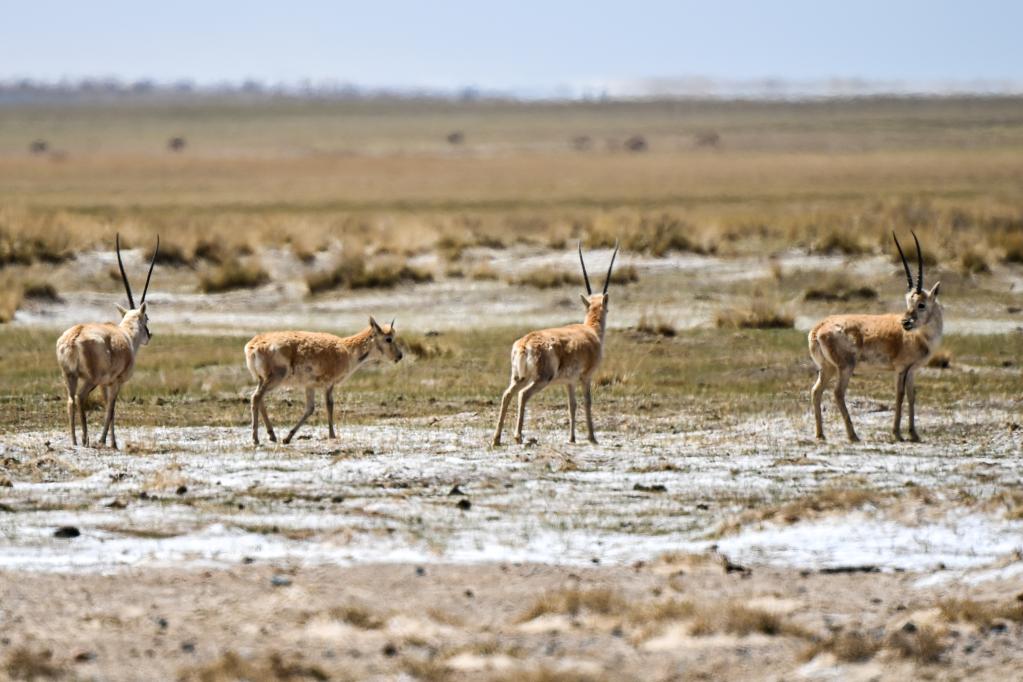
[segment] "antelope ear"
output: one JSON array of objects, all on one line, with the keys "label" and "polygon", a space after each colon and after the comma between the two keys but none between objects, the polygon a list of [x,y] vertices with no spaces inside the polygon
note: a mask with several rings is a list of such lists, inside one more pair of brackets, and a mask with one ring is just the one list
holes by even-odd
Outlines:
[{"label": "antelope ear", "polygon": [[587,309],[589,308],[590,304],[589,298],[585,295],[584,294],[580,294],[580,298],[584,305]]},{"label": "antelope ear", "polygon": [[147,302],[142,302],[139,309],[141,314],[145,314],[147,309]]},{"label": "antelope ear", "polygon": [[129,311],[130,310],[126,309],[118,304],[115,304],[118,311],[122,318],[126,315]]},{"label": "antelope ear", "polygon": [[938,296],[939,292],[940,285],[940,281],[935,283],[933,287],[928,292],[929,297],[934,298]]},{"label": "antelope ear", "polygon": [[369,316],[369,323],[372,329],[377,333],[381,333],[382,331],[380,327],[373,317],[374,316]]}]

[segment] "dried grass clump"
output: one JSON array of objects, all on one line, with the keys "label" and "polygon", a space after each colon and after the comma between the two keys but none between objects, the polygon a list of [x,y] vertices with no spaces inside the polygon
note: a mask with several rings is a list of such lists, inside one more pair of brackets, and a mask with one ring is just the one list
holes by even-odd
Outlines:
[{"label": "dried grass clump", "polygon": [[311,295],[333,289],[383,289],[392,288],[403,282],[421,283],[433,281],[434,277],[430,271],[405,264],[383,263],[368,268],[364,259],[356,256],[350,256],[342,259],[332,270],[311,274],[305,279]]},{"label": "dried grass clump", "polygon": [[961,622],[970,623],[986,631],[1001,621],[1008,621],[1018,623],[1023,623],[1023,602],[1017,601],[1008,603],[982,602],[967,598],[960,599],[950,598],[940,602],[939,607],[942,617],[949,622]]},{"label": "dried grass clump", "polygon": [[673,599],[666,601],[641,603],[630,607],[626,616],[629,621],[636,624],[659,623],[669,621],[689,620],[697,614],[697,609],[693,602]]},{"label": "dried grass clump", "polygon": [[421,337],[415,336],[403,336],[400,341],[406,351],[412,355],[419,359],[428,359],[451,356],[450,349],[445,348],[438,344],[430,342]]},{"label": "dried grass clump", "polygon": [[657,315],[647,315],[645,312],[640,318],[635,329],[641,333],[654,336],[673,337],[677,335],[677,331],[674,326],[663,318]]},{"label": "dried grass clump", "polygon": [[922,664],[931,664],[939,662],[943,653],[947,648],[940,633],[930,626],[904,627],[890,634],[885,642],[885,648],[892,651],[902,658],[913,660]]},{"label": "dried grass clump", "polygon": [[23,296],[28,299],[52,302],[60,302],[61,299],[56,289],[52,284],[44,282],[31,282],[24,285],[23,290]]},{"label": "dried grass clump", "polygon": [[997,240],[999,244],[1004,250],[1002,261],[1011,264],[1023,264],[1023,233],[1017,231],[1013,233],[1002,233]]},{"label": "dried grass clump", "polygon": [[638,282],[639,278],[637,269],[631,265],[622,265],[613,269],[610,280],[611,284],[620,285],[625,285]]},{"label": "dried grass clump", "polygon": [[205,665],[180,670],[177,679],[181,682],[236,682],[241,679],[250,682],[278,682],[282,680],[311,680],[324,681],[330,679],[327,673],[315,665],[305,665],[295,662],[287,662],[277,651],[262,659],[244,659],[232,651],[227,651],[218,659]]},{"label": "dried grass clump", "polygon": [[52,652],[48,650],[34,651],[25,647],[21,647],[11,651],[6,660],[4,668],[10,679],[15,680],[57,679],[64,676],[64,672],[52,663]]},{"label": "dried grass clump", "polygon": [[199,284],[199,290],[204,293],[215,293],[239,289],[258,287],[270,281],[269,274],[259,265],[255,263],[244,263],[239,260],[232,258],[201,276]]},{"label": "dried grass clump", "polygon": [[690,634],[694,636],[704,636],[721,632],[741,636],[745,636],[756,633],[772,636],[791,636],[804,638],[809,636],[805,629],[793,623],[787,621],[780,615],[760,609],[751,608],[734,602],[722,607],[702,609],[695,617],[690,627]]},{"label": "dried grass clump", "polygon": [[584,589],[574,588],[567,588],[562,590],[549,592],[536,599],[532,605],[518,618],[518,622],[525,622],[546,614],[565,614],[576,616],[583,611],[607,615],[622,612],[626,606],[625,602],[619,594],[607,588]]},{"label": "dried grass clump", "polygon": [[962,274],[966,275],[989,274],[991,269],[984,255],[972,248],[968,248],[960,254],[958,261],[959,269]]},{"label": "dried grass clump", "polygon": [[838,661],[853,663],[862,663],[871,659],[882,649],[883,641],[879,638],[871,636],[856,630],[835,633],[824,639],[813,643],[803,655],[803,660],[810,660],[822,653],[831,653]]},{"label": "dried grass clump", "polygon": [[695,228],[680,217],[665,213],[652,216],[648,215],[640,216],[638,222],[627,226],[623,229],[621,225],[617,224],[599,228],[593,232],[590,242],[595,247],[612,247],[617,239],[620,239],[621,248],[626,251],[647,253],[653,256],[662,257],[672,252],[688,252],[702,254],[713,254],[716,250],[713,246],[707,247],[694,237]]},{"label": "dried grass clump", "polygon": [[545,267],[536,269],[512,276],[508,280],[509,284],[520,286],[530,286],[541,289],[555,288],[571,284],[582,286],[582,280],[581,276],[561,269]]},{"label": "dried grass clump", "polygon": [[12,283],[9,280],[0,284],[0,324],[10,322],[14,317],[23,300],[23,292],[19,285]]},{"label": "dried grass clump", "polygon": [[733,308],[720,311],[715,318],[716,326],[720,328],[751,329],[791,329],[794,325],[794,317],[766,300],[757,299],[747,308]]},{"label": "dried grass clump", "polygon": [[329,614],[331,618],[348,624],[361,629],[370,630],[377,630],[382,628],[386,623],[386,619],[375,614],[363,607],[351,604],[341,607],[337,607],[330,609]]},{"label": "dried grass clump", "polygon": [[851,228],[818,228],[810,226],[810,230],[817,233],[816,238],[811,242],[809,250],[813,253],[826,254],[859,255],[870,253],[871,247],[860,240],[859,236]]},{"label": "dried grass clump", "polygon": [[804,301],[845,302],[856,300],[872,300],[878,297],[877,291],[871,287],[864,285],[855,285],[843,276],[831,276],[821,283],[806,289],[803,296]]},{"label": "dried grass clump", "polygon": [[469,272],[470,279],[477,281],[496,281],[499,277],[498,273],[492,267],[487,264],[480,264]]}]

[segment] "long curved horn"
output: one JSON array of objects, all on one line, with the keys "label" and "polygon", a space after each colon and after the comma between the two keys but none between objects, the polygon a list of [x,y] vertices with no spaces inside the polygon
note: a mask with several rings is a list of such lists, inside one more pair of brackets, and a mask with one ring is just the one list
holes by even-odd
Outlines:
[{"label": "long curved horn", "polygon": [[143,293],[140,301],[140,305],[145,302],[146,296],[150,282],[151,276],[158,256],[159,248],[159,235],[157,235],[157,239],[156,246],[148,273]]},{"label": "long curved horn", "polygon": [[584,281],[587,291],[587,295],[592,295],[592,291],[590,283],[586,269],[584,260],[581,248],[581,240],[578,244],[578,249],[579,257],[584,277]]},{"label": "long curved horn", "polygon": [[921,292],[924,284],[924,263],[920,244],[914,232],[911,232],[915,242],[917,251],[918,261],[918,275],[916,287],[917,292]]},{"label": "long curved horn", "polygon": [[131,310],[135,308],[135,306],[129,282],[122,262],[119,244],[119,233],[116,234],[115,241],[116,251],[118,263],[130,306]]},{"label": "long curved horn", "polygon": [[893,230],[892,234],[901,258],[907,278],[908,283],[908,287],[910,290],[914,289],[914,285],[913,280],[909,266],[900,244]]},{"label": "long curved horn", "polygon": [[603,290],[603,294],[607,294],[608,289],[611,278],[612,270],[615,259],[619,249],[619,243],[617,239],[615,245],[615,246],[606,276]]},{"label": "long curved horn", "polygon": [[389,326],[390,331],[393,333],[394,327],[394,323],[396,318],[392,318],[392,320]]}]

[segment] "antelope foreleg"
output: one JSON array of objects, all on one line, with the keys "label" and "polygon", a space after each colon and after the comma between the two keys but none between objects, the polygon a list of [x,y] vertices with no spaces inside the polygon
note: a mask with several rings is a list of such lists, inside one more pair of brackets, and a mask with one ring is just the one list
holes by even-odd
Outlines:
[{"label": "antelope foreleg", "polygon": [[306,389],[306,409],[296,425],[290,431],[283,441],[284,444],[289,444],[299,429],[313,412],[315,407],[315,389],[311,387]]}]

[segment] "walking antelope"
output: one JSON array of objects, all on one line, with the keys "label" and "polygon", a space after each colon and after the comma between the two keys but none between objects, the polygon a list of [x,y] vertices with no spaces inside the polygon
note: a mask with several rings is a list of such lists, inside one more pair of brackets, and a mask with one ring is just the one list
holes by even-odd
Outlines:
[{"label": "walking antelope", "polygon": [[343,338],[331,334],[295,331],[272,332],[256,335],[244,347],[247,367],[258,384],[251,397],[252,436],[254,444],[259,445],[259,415],[263,418],[270,441],[276,442],[276,436],[264,403],[265,395],[281,385],[306,388],[306,409],[298,422],[284,438],[283,443],[288,444],[315,409],[315,388],[324,388],[330,439],[336,438],[333,419],[333,392],[335,385],[344,381],[366,362],[381,355],[397,363],[404,356],[397,346],[393,320],[385,331],[371,316],[368,327],[355,335]]},{"label": "walking antelope", "polygon": [[119,391],[132,375],[136,357],[140,347],[149,343],[151,336],[148,324],[146,296],[159,248],[159,235],[139,306],[135,307],[130,284],[123,265],[117,236],[115,241],[118,264],[130,307],[126,309],[116,305],[122,317],[120,324],[106,323],[78,324],[65,331],[56,342],[56,353],[68,394],[67,411],[73,445],[77,445],[75,426],[75,405],[77,404],[81,420],[82,444],[88,445],[85,403],[92,390],[98,386],[103,388],[106,404],[106,416],[100,440],[105,445],[109,429],[111,447],[117,448],[114,426],[115,405]]},{"label": "walking antelope", "polygon": [[550,384],[561,383],[567,385],[569,414],[569,441],[575,443],[576,411],[575,383],[581,383],[589,441],[596,444],[591,413],[591,380],[601,361],[606,324],[608,301],[607,291],[618,246],[616,241],[602,293],[593,294],[586,270],[580,243],[579,254],[587,295],[580,296],[587,312],[583,323],[530,332],[516,341],[511,350],[511,381],[503,395],[496,430],[492,442],[494,446],[500,445],[503,424],[511,399],[518,394],[518,409],[515,442],[521,444],[525,407],[529,399]]},{"label": "walking antelope", "polygon": [[904,314],[862,315],[837,315],[826,317],[811,329],[808,336],[810,355],[820,371],[811,392],[817,439],[824,440],[821,409],[821,396],[828,383],[837,376],[838,380],[834,393],[850,441],[858,441],[845,401],[846,389],[858,361],[885,363],[896,373],[896,398],[893,431],[896,440],[902,441],[901,427],[903,399],[908,395],[909,431],[910,440],[916,442],[920,440],[915,427],[915,371],[923,365],[941,341],[943,320],[941,306],[937,299],[941,282],[937,282],[929,291],[924,289],[924,264],[919,242],[914,232],[918,262],[918,276],[915,284],[901,245],[892,233],[908,280],[906,299],[907,310]]}]

